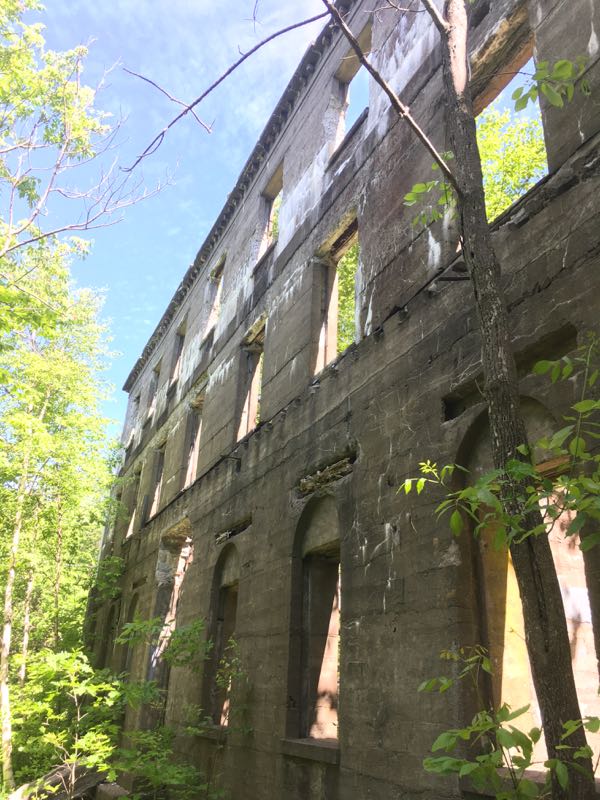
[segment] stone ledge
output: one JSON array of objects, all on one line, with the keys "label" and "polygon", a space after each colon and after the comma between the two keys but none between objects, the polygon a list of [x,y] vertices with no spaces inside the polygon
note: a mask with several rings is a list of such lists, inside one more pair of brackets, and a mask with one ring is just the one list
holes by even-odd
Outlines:
[{"label": "stone ledge", "polygon": [[284,755],[336,765],[339,765],[340,757],[339,744],[337,740],[333,739],[319,739],[306,738],[302,739],[285,739],[281,740],[281,751]]},{"label": "stone ledge", "polygon": [[200,731],[195,732],[195,735],[200,738],[214,741],[222,745],[227,740],[228,728],[225,726],[215,725],[212,727],[207,727]]}]

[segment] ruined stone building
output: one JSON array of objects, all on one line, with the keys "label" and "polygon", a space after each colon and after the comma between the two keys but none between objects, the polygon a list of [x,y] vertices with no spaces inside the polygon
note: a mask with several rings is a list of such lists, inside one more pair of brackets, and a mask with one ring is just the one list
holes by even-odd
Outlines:
[{"label": "ruined stone building", "polygon": [[[103,553],[124,558],[120,595],[96,609],[95,659],[140,678],[156,675],[168,690],[166,722],[183,726],[201,707],[213,722],[193,736],[180,735],[176,746],[202,768],[212,769],[233,800],[458,798],[466,791],[458,782],[425,774],[421,764],[438,732],[471,718],[473,703],[458,689],[442,696],[418,694],[419,683],[444,671],[438,656],[442,648],[479,643],[489,646],[496,671],[489,689],[494,698],[531,706],[528,721],[539,720],[529,678],[514,576],[505,554],[468,535],[453,538],[446,521],[433,513],[441,494],[429,490],[406,497],[397,489],[424,459],[465,465],[474,476],[490,465],[481,384],[480,346],[472,294],[457,252],[457,230],[451,214],[429,225],[413,224],[415,213],[402,199],[416,182],[431,179],[431,159],[372,79],[363,103],[356,101],[364,75],[340,31],[327,26],[306,52],[212,228],[124,385],[130,401],[123,436],[125,455],[119,499],[125,509],[105,538]],[[471,10],[472,84],[478,112],[487,107],[524,64],[585,56],[592,99],[578,92],[566,110],[541,102],[549,174],[493,223],[494,241],[502,265],[526,416],[532,438],[557,428],[576,396],[577,385],[532,374],[533,363],[569,353],[600,325],[600,7],[597,0],[478,0]],[[444,103],[438,35],[427,14],[375,9],[373,0],[347,0],[348,21],[364,48],[440,149],[445,149]],[[556,534],[553,547],[563,590],[583,713],[593,713],[597,678],[592,617],[598,617],[598,552],[583,555],[574,542]],[[115,634],[137,615],[182,627],[202,618],[214,646],[201,672],[157,669],[150,648],[115,645]],[[233,635],[245,678],[225,687],[217,681],[218,663]],[[338,335],[341,296],[355,308],[343,346]],[[358,253],[357,272],[340,273],[348,252]]]}]

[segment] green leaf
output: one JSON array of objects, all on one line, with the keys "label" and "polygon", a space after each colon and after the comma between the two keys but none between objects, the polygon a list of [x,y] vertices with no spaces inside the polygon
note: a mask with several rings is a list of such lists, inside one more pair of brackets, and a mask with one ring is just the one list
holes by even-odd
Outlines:
[{"label": "green leaf", "polygon": [[533,727],[529,732],[529,736],[531,740],[535,743],[536,743],[540,740],[541,736],[541,729],[536,727]]},{"label": "green leaf", "polygon": [[561,788],[566,789],[569,781],[568,770],[566,765],[562,761],[556,760],[555,772]]},{"label": "green leaf", "polygon": [[442,749],[449,751],[453,749],[456,745],[458,736],[456,732],[452,731],[445,731],[436,738],[431,748],[432,752],[435,752]]},{"label": "green leaf", "polygon": [[533,370],[534,374],[542,375],[546,373],[554,366],[556,362],[544,360],[542,360],[533,365]]},{"label": "green leaf", "polygon": [[581,457],[585,453],[586,445],[585,441],[582,437],[576,436],[569,442],[569,451],[573,457]]},{"label": "green leaf", "polygon": [[540,86],[542,92],[551,104],[552,106],[560,108],[564,107],[564,102],[562,96],[548,83],[544,81]]},{"label": "green leaf", "polygon": [[456,509],[452,514],[450,518],[450,527],[451,531],[454,536],[459,536],[462,531],[464,526],[464,522],[461,513]]},{"label": "green leaf", "polygon": [[586,552],[590,550],[600,542],[600,532],[596,532],[594,533],[585,535],[580,541],[579,547],[582,552]]},{"label": "green leaf", "polygon": [[508,749],[512,748],[516,746],[516,742],[514,736],[509,732],[503,728],[499,728],[496,733],[496,737],[499,744],[503,747]]},{"label": "green leaf", "polygon": [[540,790],[538,786],[532,781],[528,779],[522,778],[519,783],[518,790],[522,797],[531,798],[538,798],[540,795]]},{"label": "green leaf", "polygon": [[600,408],[600,401],[590,399],[586,399],[579,402],[572,406],[572,407],[577,413],[584,414],[589,412]]},{"label": "green leaf", "polygon": [[518,99],[515,103],[514,107],[517,112],[524,110],[527,107],[529,98],[526,94]]},{"label": "green leaf", "polygon": [[573,62],[563,59],[556,62],[552,71],[552,77],[556,80],[561,80],[559,81],[567,80],[573,76],[575,69]]}]

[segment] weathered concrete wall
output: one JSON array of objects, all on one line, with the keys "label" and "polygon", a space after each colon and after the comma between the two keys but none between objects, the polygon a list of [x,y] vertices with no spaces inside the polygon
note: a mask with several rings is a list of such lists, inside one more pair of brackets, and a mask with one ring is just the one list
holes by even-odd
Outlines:
[{"label": "weathered concrete wall", "polygon": [[[119,625],[128,619],[134,596],[143,617],[155,614],[174,579],[166,547],[190,537],[195,554],[183,577],[177,610],[178,626],[204,617],[211,632],[217,622],[215,573],[225,548],[235,548],[239,565],[236,636],[248,678],[248,692],[231,700],[244,708],[248,733],[231,730],[215,761],[233,800],[375,799],[460,797],[459,785],[425,775],[421,763],[438,731],[470,717],[471,698],[452,692],[440,698],[416,694],[420,681],[438,673],[441,648],[485,641],[476,553],[467,536],[456,542],[432,512],[440,498],[428,492],[406,500],[396,489],[428,457],[442,464],[467,459],[481,415],[479,338],[469,283],[435,281],[456,255],[457,234],[451,218],[419,231],[402,199],[413,183],[429,174],[431,160],[372,83],[368,114],[334,156],[341,93],[334,77],[349,49],[337,32],[326,31],[302,62],[214,228],[126,384],[132,400],[123,438],[129,444],[122,501],[130,510],[106,539],[105,550],[126,558],[121,597],[112,604]],[[553,386],[529,373],[540,354],[550,358],[574,348],[587,330],[597,330],[600,283],[600,132],[598,103],[577,98],[566,112],[542,106],[551,174],[494,225],[494,242],[502,265],[524,395],[537,401],[558,421],[573,401],[577,386]],[[338,513],[342,595],[339,718],[339,743],[298,740],[299,608],[302,604],[298,526],[304,509],[322,497],[333,497]],[[587,78],[598,98],[600,15],[595,0],[481,2],[473,9],[473,82],[482,97],[492,76],[532,33],[538,61],[588,54]],[[445,146],[444,112],[437,38],[426,14],[375,13],[372,32],[373,60],[402,95],[435,143]],[[355,216],[360,240],[357,343],[317,375],[313,373],[321,319],[318,259]],[[236,443],[243,367],[242,339],[263,314],[266,318],[260,426]],[[208,678],[172,670],[166,719],[181,723],[189,706],[206,702]],[[269,205],[262,194],[282,161],[284,186],[278,242],[260,256]],[[184,490],[190,407],[204,393],[196,480]],[[127,655],[111,645],[111,603],[98,613],[96,651],[120,668]],[[181,737],[180,748],[205,765],[216,753],[218,733],[204,737]],[[146,521],[156,477],[156,448],[166,443],[159,511]],[[359,34],[374,3],[358,0],[350,8],[351,26]],[[185,342],[178,378],[170,380],[176,333],[185,322]],[[224,258],[222,304],[214,329],[215,269]],[[162,362],[154,413],[147,417],[152,370]],[[147,675],[149,653],[136,650],[130,663],[133,674]],[[303,479],[339,462],[344,463],[307,491]],[[589,561],[588,584],[599,577],[598,565]]]}]

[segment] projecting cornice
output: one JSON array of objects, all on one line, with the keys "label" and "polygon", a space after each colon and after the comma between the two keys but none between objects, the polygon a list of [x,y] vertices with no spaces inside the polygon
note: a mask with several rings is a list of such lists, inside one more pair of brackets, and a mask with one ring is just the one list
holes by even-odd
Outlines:
[{"label": "projecting cornice", "polygon": [[[177,311],[194,284],[203,267],[214,253],[237,208],[251,186],[262,164],[267,158],[285,126],[294,108],[310,83],[318,63],[331,46],[338,27],[330,21],[320,33],[314,43],[310,45],[275,108],[239,176],[235,185],[217,219],[197,254],[193,264],[189,267],[163,315],[122,387],[124,391],[129,392],[168,328]],[[345,14],[357,0],[345,0],[336,5]]]}]

